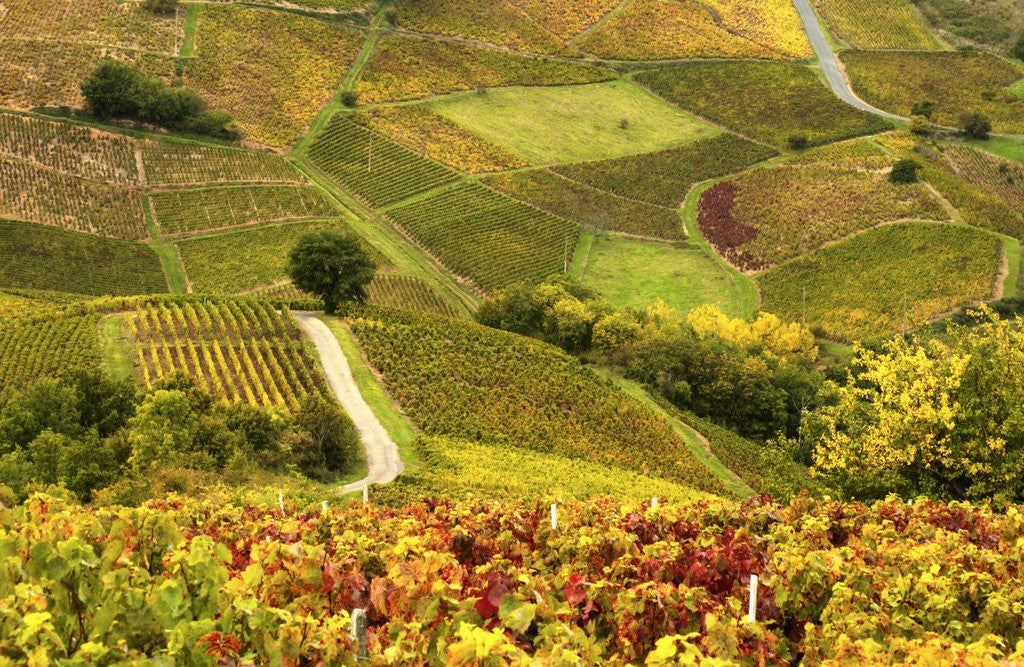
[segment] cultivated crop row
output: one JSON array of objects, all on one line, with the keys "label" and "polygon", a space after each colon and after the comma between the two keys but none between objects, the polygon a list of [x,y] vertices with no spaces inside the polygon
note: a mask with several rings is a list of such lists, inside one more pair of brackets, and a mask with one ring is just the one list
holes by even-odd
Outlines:
[{"label": "cultivated crop row", "polygon": [[396,203],[414,195],[457,180],[458,174],[439,163],[429,160],[398,144],[393,142],[355,122],[348,114],[337,114],[324,133],[319,136],[310,148],[309,156],[318,167],[347,189],[352,191],[371,206],[381,207]]},{"label": "cultivated crop row", "polygon": [[531,207],[476,183],[466,183],[392,210],[388,214],[400,227],[454,272],[472,278],[478,285],[487,290],[499,288],[520,280],[540,279],[554,273],[562,273],[574,250],[579,229],[577,224]]},{"label": "cultivated crop row", "polygon": [[706,472],[667,423],[649,409],[629,398],[555,347],[472,324],[413,316],[384,315],[385,319],[349,319],[374,369],[380,372],[389,393],[426,434],[474,440],[506,447],[517,447],[646,472],[712,491],[719,489],[717,479]]},{"label": "cultivated crop row", "polygon": [[99,315],[79,317],[56,317],[23,322],[5,322],[0,328],[0,391],[8,387],[23,387],[36,378],[58,374],[77,366],[98,364],[100,357],[98,335]]},{"label": "cultivated crop row", "polygon": [[336,212],[319,191],[308,185],[261,185],[162,191],[153,192],[149,195],[155,217],[162,230],[168,233],[176,234],[232,227],[258,222],[327,216]]},{"label": "cultivated crop row", "polygon": [[0,157],[0,212],[9,216],[69,229],[107,236],[134,239],[146,238],[147,231],[138,193],[135,189],[87,181],[26,162]]},{"label": "cultivated crop row", "polygon": [[404,2],[397,4],[397,22],[403,27],[419,32],[465,38],[497,45],[521,52],[557,54],[566,49],[560,40],[540,27],[515,6],[515,0],[435,0],[429,3]]},{"label": "cultivated crop row", "polygon": [[35,163],[66,174],[94,180],[126,184],[137,184],[138,176],[134,153],[134,141],[126,136],[100,132],[90,128],[66,123],[54,122],[13,114],[0,114],[0,154]]},{"label": "cultivated crop row", "polygon": [[553,171],[573,180],[631,199],[637,199],[664,207],[676,208],[681,204],[692,186],[701,181],[731,173],[776,155],[776,151],[766,146],[748,141],[732,134],[724,134],[719,136],[663,151],[596,162],[553,167]]},{"label": "cultivated crop row", "polygon": [[0,287],[58,290],[77,294],[114,295],[147,294],[167,291],[167,285],[158,255],[145,244],[126,240],[105,238],[22,221],[0,220]]},{"label": "cultivated crop row", "polygon": [[422,313],[454,317],[459,316],[459,311],[446,300],[433,286],[418,278],[387,273],[379,273],[367,287],[368,302],[375,305],[404,309]]},{"label": "cultivated crop row", "polygon": [[200,388],[222,399],[266,407],[275,406],[296,410],[307,393],[325,393],[326,386],[313,358],[304,348],[298,329],[287,312],[279,313],[261,302],[227,300],[222,302],[188,302],[183,305],[175,303],[140,306],[127,319],[130,337],[134,341],[136,355],[144,384],[148,387],[161,378],[176,372],[184,372],[196,378]]},{"label": "cultivated crop row", "polygon": [[142,157],[148,185],[174,185],[239,182],[299,182],[303,180],[300,174],[282,158],[271,153],[258,151],[244,151],[181,143],[157,141],[146,141],[141,143]]},{"label": "cultivated crop row", "polygon": [[835,35],[854,48],[871,49],[933,50],[938,48],[937,42],[931,35],[927,27],[908,0],[816,0],[817,7]]},{"label": "cultivated crop row", "polygon": [[1009,161],[970,147],[953,145],[943,149],[943,156],[946,162],[957,175],[1020,211],[1024,211],[1024,167],[1020,163]]}]

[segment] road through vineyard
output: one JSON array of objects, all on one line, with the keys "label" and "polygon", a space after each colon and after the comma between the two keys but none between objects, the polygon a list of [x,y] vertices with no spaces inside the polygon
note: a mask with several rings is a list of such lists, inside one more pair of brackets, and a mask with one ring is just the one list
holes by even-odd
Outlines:
[{"label": "road through vineyard", "polygon": [[343,487],[344,492],[353,491],[374,483],[387,483],[393,481],[404,469],[397,446],[361,394],[352,374],[345,356],[332,332],[314,313],[298,313],[293,314],[301,329],[315,344],[326,377],[339,402],[356,426],[365,449],[369,470],[366,477]]}]

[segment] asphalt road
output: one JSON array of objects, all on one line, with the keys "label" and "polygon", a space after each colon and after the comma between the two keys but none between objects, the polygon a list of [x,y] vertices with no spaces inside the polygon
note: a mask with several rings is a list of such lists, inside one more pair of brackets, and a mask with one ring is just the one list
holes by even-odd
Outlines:
[{"label": "asphalt road", "polygon": [[358,431],[365,450],[368,464],[368,474],[364,479],[345,485],[341,491],[346,492],[358,490],[372,483],[387,483],[393,481],[404,469],[397,446],[359,391],[346,358],[337,340],[326,324],[312,312],[294,312],[293,316],[302,330],[315,345],[328,382],[341,406],[353,421]]},{"label": "asphalt road", "polygon": [[826,37],[809,0],[793,0],[797,10],[804,24],[806,33],[819,61],[819,65],[825,75],[829,85],[835,95],[842,100],[855,107],[890,120],[899,121],[907,120],[906,118],[878,109],[868,104],[855,95],[845,77],[838,61]]}]

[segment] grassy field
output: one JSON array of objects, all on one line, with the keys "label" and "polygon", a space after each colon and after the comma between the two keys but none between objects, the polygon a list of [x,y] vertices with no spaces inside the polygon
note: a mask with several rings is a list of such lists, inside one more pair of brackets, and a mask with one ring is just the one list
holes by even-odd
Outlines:
[{"label": "grassy field", "polygon": [[167,292],[167,285],[158,256],[144,244],[126,240],[102,238],[87,234],[19,221],[0,220],[0,286],[9,287],[57,290],[81,294],[103,295],[107,294],[122,295]]},{"label": "grassy field", "polygon": [[683,314],[704,303],[718,303],[727,314],[736,317],[744,315],[743,308],[735,278],[697,243],[689,242],[664,243],[639,240],[609,233],[594,241],[583,276],[583,283],[597,290],[617,307],[642,307],[655,303],[659,298]]},{"label": "grassy field", "polygon": [[811,68],[793,63],[702,62],[640,72],[633,78],[668,100],[703,117],[726,126],[744,135],[783,147],[792,135],[804,135],[812,145],[880,132],[891,127],[889,123],[871,114],[856,109],[837,99],[826,87]]},{"label": "grassy field", "polygon": [[916,223],[885,226],[857,235],[845,241],[819,250],[765,272],[757,279],[763,295],[763,308],[786,319],[800,321],[806,316],[806,323],[825,337],[842,341],[857,340],[911,329],[937,315],[977,301],[990,299],[1003,254],[1003,243],[996,235],[959,225]]},{"label": "grassy field", "polygon": [[971,144],[977,148],[981,149],[1002,157],[1024,163],[1024,139],[1018,137],[998,136],[994,136],[986,141],[972,141]]},{"label": "grassy field", "polygon": [[583,86],[504,89],[454,96],[433,103],[432,108],[440,114],[490,141],[537,165],[599,160],[654,151],[680,145],[717,134],[717,129],[667,104],[627,81],[619,80]]}]

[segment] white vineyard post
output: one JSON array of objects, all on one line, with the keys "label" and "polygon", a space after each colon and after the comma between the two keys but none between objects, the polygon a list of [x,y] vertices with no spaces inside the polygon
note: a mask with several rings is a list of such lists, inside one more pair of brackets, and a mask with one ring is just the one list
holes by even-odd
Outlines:
[{"label": "white vineyard post", "polygon": [[758,575],[750,575],[749,593],[748,616],[748,621],[752,623],[757,621],[756,620],[757,588],[758,588]]},{"label": "white vineyard post", "polygon": [[279,490],[279,508],[282,513],[284,512],[283,496],[283,492]]},{"label": "white vineyard post", "polygon": [[368,490],[368,485],[362,488],[362,493],[363,503],[368,503],[369,501]]},{"label": "white vineyard post", "polygon": [[558,520],[557,511],[557,505],[554,503],[552,503],[550,512],[551,514],[551,526],[552,530],[557,530],[557,524]]},{"label": "white vineyard post", "polygon": [[328,510],[328,501],[324,500],[325,501],[322,501],[321,509],[322,507],[322,512],[327,512]]},{"label": "white vineyard post", "polygon": [[368,622],[368,618],[365,610],[361,608],[357,608],[353,610],[351,617],[351,637],[357,644],[357,657],[364,660],[367,658],[366,643],[366,637]]},{"label": "white vineyard post", "polygon": [[659,502],[657,497],[652,497],[651,500],[651,504],[650,506],[652,510],[656,510],[658,508]]}]

